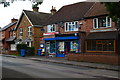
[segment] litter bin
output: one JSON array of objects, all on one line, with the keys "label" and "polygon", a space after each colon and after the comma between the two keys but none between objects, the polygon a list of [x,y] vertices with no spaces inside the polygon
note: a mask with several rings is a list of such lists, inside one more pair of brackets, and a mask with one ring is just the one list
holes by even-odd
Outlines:
[{"label": "litter bin", "polygon": [[23,58],[25,55],[25,49],[21,49],[20,52],[20,54]]},{"label": "litter bin", "polygon": [[42,49],[38,49],[37,53],[39,57],[40,56],[41,56]]}]

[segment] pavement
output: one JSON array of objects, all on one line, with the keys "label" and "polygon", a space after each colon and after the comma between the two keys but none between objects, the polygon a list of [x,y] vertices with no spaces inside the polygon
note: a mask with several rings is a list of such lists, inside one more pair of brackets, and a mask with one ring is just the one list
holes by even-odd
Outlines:
[{"label": "pavement", "polygon": [[63,58],[53,57],[37,56],[27,56],[23,57],[19,56],[9,55],[4,54],[2,55],[6,57],[19,58],[31,60],[37,61],[48,62],[60,64],[71,65],[83,67],[87,67],[91,68],[102,69],[116,71],[120,71],[120,66],[116,65],[112,65],[99,63],[95,63],[85,62],[69,61],[68,62],[67,57]]}]

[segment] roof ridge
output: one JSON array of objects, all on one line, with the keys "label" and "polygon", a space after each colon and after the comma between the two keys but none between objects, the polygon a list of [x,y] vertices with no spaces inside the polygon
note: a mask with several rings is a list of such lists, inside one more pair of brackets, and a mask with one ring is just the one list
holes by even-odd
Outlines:
[{"label": "roof ridge", "polygon": [[87,1],[81,1],[83,2],[78,2],[65,5],[62,7],[65,7],[78,4],[81,3],[85,3]]},{"label": "roof ridge", "polygon": [[50,14],[51,13],[41,12],[36,12],[28,10],[22,10],[25,11],[31,12],[38,13]]},{"label": "roof ridge", "polygon": [[96,2],[94,2],[94,3],[91,7],[85,14],[84,16],[95,6]]}]

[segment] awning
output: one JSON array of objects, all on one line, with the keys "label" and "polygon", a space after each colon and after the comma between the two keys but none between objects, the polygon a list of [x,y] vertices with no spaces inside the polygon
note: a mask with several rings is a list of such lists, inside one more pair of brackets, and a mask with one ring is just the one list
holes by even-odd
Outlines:
[{"label": "awning", "polygon": [[91,39],[90,40],[94,39],[98,40],[107,39],[116,39],[117,38],[118,32],[116,31],[112,31],[114,32],[94,32],[89,34],[86,38],[87,40]]},{"label": "awning", "polygon": [[11,37],[12,38],[8,38],[6,41],[6,42],[10,42],[14,41],[16,37]]},{"label": "awning", "polygon": [[45,38],[42,40],[69,40],[78,39],[78,37],[76,36],[71,36],[69,37],[61,37],[49,38]]}]

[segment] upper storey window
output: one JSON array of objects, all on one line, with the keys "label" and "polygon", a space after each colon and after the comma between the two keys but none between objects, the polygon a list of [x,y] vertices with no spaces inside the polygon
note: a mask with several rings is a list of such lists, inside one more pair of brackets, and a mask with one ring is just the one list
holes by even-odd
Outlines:
[{"label": "upper storey window", "polygon": [[72,22],[66,22],[65,25],[65,30],[66,32],[71,31],[78,31],[78,22],[76,21]]},{"label": "upper storey window", "polygon": [[47,32],[55,32],[56,30],[56,25],[54,24],[50,25],[48,25],[47,28]]},{"label": "upper storey window", "polygon": [[32,27],[30,25],[28,28],[28,36],[31,36],[32,34]]},{"label": "upper storey window", "polygon": [[111,18],[107,17],[102,17],[98,18],[95,18],[94,21],[94,27],[95,29],[100,28],[102,28],[111,27],[112,23],[112,22]]}]

